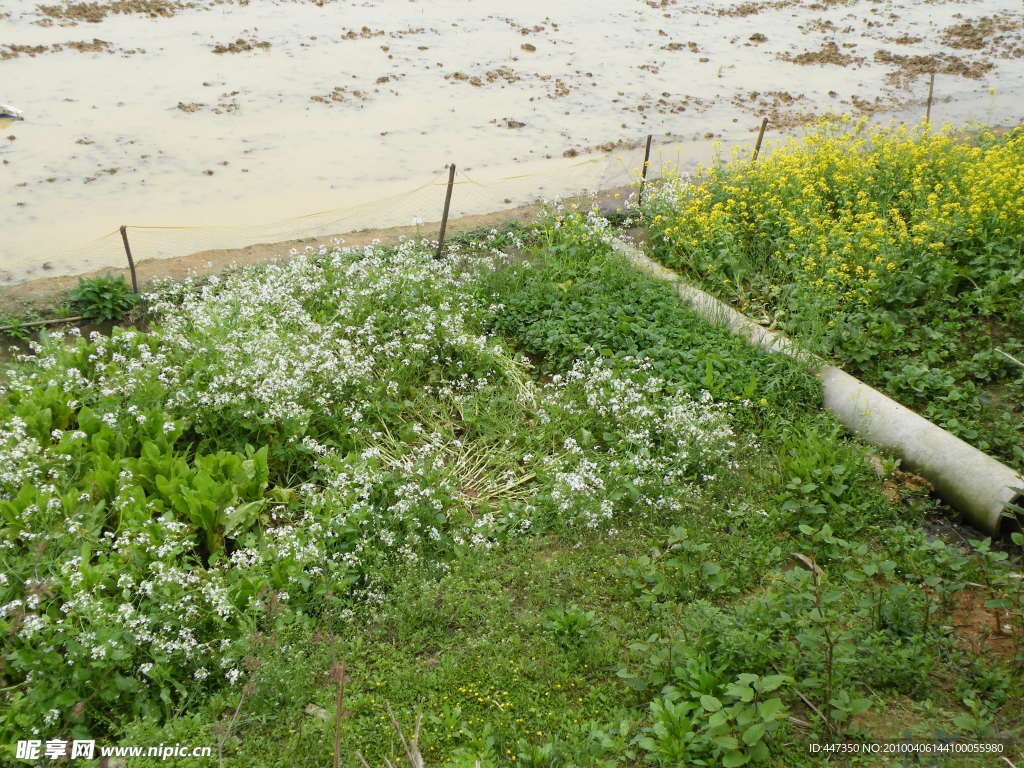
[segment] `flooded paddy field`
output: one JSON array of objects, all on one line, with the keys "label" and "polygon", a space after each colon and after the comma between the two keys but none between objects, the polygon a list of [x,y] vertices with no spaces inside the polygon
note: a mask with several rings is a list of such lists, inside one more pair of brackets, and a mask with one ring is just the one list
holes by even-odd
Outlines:
[{"label": "flooded paddy field", "polygon": [[160,258],[439,218],[446,162],[459,164],[453,216],[517,207],[539,198],[623,185],[635,174],[646,134],[655,134],[655,165],[667,160],[689,168],[734,145],[751,144],[762,117],[769,117],[771,138],[819,116],[845,114],[916,121],[922,118],[930,73],[936,73],[933,120],[1015,122],[1024,117],[1024,13],[1018,0],[938,2],[769,0],[762,2],[585,1],[497,3],[489,0],[245,1],[107,0],[85,3],[6,0],[0,13],[0,101],[24,109],[26,121],[7,127],[0,138],[0,285],[122,264],[119,224],[155,228],[131,230],[137,259]]}]

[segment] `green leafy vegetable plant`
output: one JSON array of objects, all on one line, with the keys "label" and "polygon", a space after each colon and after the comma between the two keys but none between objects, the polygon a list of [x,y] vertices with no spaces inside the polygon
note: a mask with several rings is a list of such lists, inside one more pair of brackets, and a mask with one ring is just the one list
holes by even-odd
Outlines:
[{"label": "green leafy vegetable plant", "polygon": [[140,299],[139,295],[131,291],[123,276],[106,275],[80,279],[78,287],[69,295],[68,300],[72,310],[77,312],[87,319],[98,322],[106,322],[118,320],[138,303]]}]

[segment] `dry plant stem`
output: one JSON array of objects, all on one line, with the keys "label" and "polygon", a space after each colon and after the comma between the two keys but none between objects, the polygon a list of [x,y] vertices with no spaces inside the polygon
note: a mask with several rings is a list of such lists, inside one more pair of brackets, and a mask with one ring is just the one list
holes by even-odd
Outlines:
[{"label": "dry plant stem", "polygon": [[[826,643],[826,672],[827,680],[824,700],[826,708],[832,699],[833,685],[834,657],[835,642],[828,626],[828,620],[824,612],[821,596],[820,571],[814,562],[815,567],[812,571],[813,582],[815,591],[815,603],[819,616]],[[830,730],[834,730],[834,726],[829,719],[825,719]]]},{"label": "dry plant stem", "polygon": [[222,750],[225,742],[229,738],[234,725],[238,717],[246,695],[249,690],[250,684],[246,684],[242,689],[238,703],[231,719],[227,727],[218,742],[218,765],[223,766],[223,757]]},{"label": "dry plant stem", "polygon": [[[394,715],[392,708],[388,702],[387,710],[392,726],[399,737],[408,760],[410,768],[425,768],[424,760],[419,750],[418,743],[422,722],[422,715],[417,713],[412,739],[407,739]],[[355,754],[363,768],[372,768],[358,750]],[[396,768],[392,761],[384,758],[385,768]]]},{"label": "dry plant stem", "polygon": [[794,725],[794,726],[803,730],[810,730],[812,725],[806,721],[800,718],[793,716],[787,717],[787,721]]},{"label": "dry plant stem", "polygon": [[1019,366],[1024,367],[1024,362],[996,347],[995,351],[1012,362]]},{"label": "dry plant stem", "polygon": [[[804,703],[828,726],[829,722],[822,712],[798,689],[794,687],[793,690]],[[781,674],[781,670],[774,662],[772,665],[776,672]],[[809,728],[811,725],[801,720],[799,724]],[[790,718],[790,720],[797,720],[797,718]]]},{"label": "dry plant stem", "polygon": [[398,735],[406,752],[406,754],[412,768],[424,768],[424,763],[418,748],[418,740],[422,723],[422,714],[417,714],[413,735],[411,741],[407,740],[398,723],[389,704],[388,703],[387,709],[390,720]]},{"label": "dry plant stem", "polygon": [[343,662],[339,665],[335,664],[333,670],[336,677],[336,703],[334,744],[333,755],[333,764],[334,768],[340,768],[341,764],[341,729],[344,713],[345,663]]}]

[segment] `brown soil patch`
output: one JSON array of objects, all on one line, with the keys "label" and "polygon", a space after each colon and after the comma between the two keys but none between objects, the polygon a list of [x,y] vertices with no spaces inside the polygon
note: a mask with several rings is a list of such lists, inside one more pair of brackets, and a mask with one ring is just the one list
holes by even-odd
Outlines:
[{"label": "brown soil patch", "polygon": [[817,31],[823,33],[833,33],[837,31],[837,27],[831,20],[823,19],[817,19],[797,27],[803,32]]},{"label": "brown soil patch", "polygon": [[331,92],[325,95],[315,95],[310,97],[311,101],[327,104],[339,102],[343,102],[356,101],[361,102],[366,101],[370,98],[365,91],[357,89],[351,90],[344,86],[336,86]]},{"label": "brown soil patch", "polygon": [[1019,35],[1024,29],[1024,23],[1021,18],[986,16],[952,25],[943,31],[942,39],[945,44],[956,49],[980,50],[987,49],[991,52],[997,46],[1004,46],[1008,43],[1012,45],[1015,39],[1012,33],[1017,33],[1016,42],[1020,40]]},{"label": "brown soil patch", "polygon": [[[408,226],[366,230],[272,243],[255,244],[244,248],[209,250],[174,258],[141,260],[136,265],[140,287],[161,278],[182,279],[194,275],[218,274],[233,265],[244,266],[287,258],[291,248],[302,250],[306,247],[335,247],[335,238],[343,238],[345,247],[359,248],[377,242],[385,246],[394,245],[404,239],[412,239],[423,233],[435,233],[440,222],[427,222],[418,227]],[[110,274],[123,276],[130,281],[128,268],[104,268],[80,275],[42,278],[0,288],[0,315],[23,316],[30,307],[43,312],[60,304],[66,293],[77,286],[79,278]],[[529,221],[539,214],[542,207],[539,202],[501,211],[449,220],[448,235],[474,230],[495,227],[516,221]],[[632,190],[629,186],[602,191],[595,200],[602,206],[614,205],[617,195],[624,197]],[[578,200],[588,202],[593,198],[585,197]]]},{"label": "brown soil patch", "polygon": [[0,60],[6,60],[16,58],[21,55],[32,57],[43,54],[60,52],[67,48],[82,53],[113,53],[117,52],[127,55],[141,53],[145,53],[145,49],[115,49],[110,42],[94,38],[92,41],[73,41],[49,45],[32,45],[10,44],[0,45]]},{"label": "brown soil patch", "polygon": [[792,94],[787,91],[751,91],[746,94],[738,94],[732,97],[731,102],[734,106],[752,112],[759,117],[767,117],[773,130],[787,130],[814,122],[826,117],[839,117],[828,113],[820,113],[809,107],[805,94]]},{"label": "brown soil patch", "polygon": [[496,69],[487,71],[481,75],[471,75],[461,72],[457,72],[445,75],[445,79],[463,82],[466,82],[475,87],[482,87],[486,84],[489,84],[501,81],[510,84],[520,81],[522,77],[509,67],[500,67]]},{"label": "brown soil patch", "polygon": [[250,41],[240,38],[232,42],[225,44],[218,44],[211,50],[215,54],[222,54],[229,53],[234,54],[261,49],[266,50],[271,48],[271,43],[267,41]]},{"label": "brown soil patch", "polygon": [[102,168],[97,170],[93,176],[85,177],[82,183],[88,184],[93,182],[104,175],[115,175],[121,169],[117,167],[113,167],[109,168]]},{"label": "brown soil patch", "polygon": [[374,30],[364,25],[360,30],[356,31],[356,30],[349,29],[341,35],[341,40],[367,39],[375,37],[383,36],[386,34],[384,30]]},{"label": "brown soil patch", "polygon": [[994,67],[992,62],[984,60],[969,61],[950,54],[938,54],[911,56],[895,54],[883,49],[876,52],[873,58],[876,62],[895,65],[895,69],[887,75],[887,79],[894,84],[902,86],[919,76],[933,73],[956,75],[978,80]]},{"label": "brown soil patch", "polygon": [[796,4],[793,0],[776,0],[773,2],[744,2],[729,8],[719,9],[710,12],[717,16],[728,17],[743,17],[757,14],[764,10],[781,8]]},{"label": "brown soil patch", "polygon": [[934,492],[934,486],[926,479],[917,475],[899,470],[895,470],[883,483],[882,493],[894,504],[900,504],[903,500],[905,495],[912,496],[926,496]]},{"label": "brown soil patch", "polygon": [[[458,71],[444,75],[444,79],[455,82],[461,82],[479,88],[498,83],[505,87],[530,79],[548,84],[547,99],[557,99],[568,95],[571,91],[570,86],[560,78],[545,74],[531,73],[523,74],[509,67],[499,67],[495,69],[486,71],[481,74],[468,74],[462,71]],[[531,96],[529,100],[534,101],[537,97]],[[513,61],[517,61],[518,57],[513,57]]]},{"label": "brown soil patch", "polygon": [[84,41],[70,42],[63,45],[81,53],[90,52],[103,52],[110,51],[113,46],[109,42],[94,38],[91,42]]},{"label": "brown soil patch", "polygon": [[1012,658],[1019,649],[1020,638],[1012,635],[1005,625],[1006,618],[1003,613],[985,607],[984,603],[989,597],[980,590],[968,589],[958,593],[951,619],[958,645],[962,650],[975,654],[986,652],[995,654],[1006,659]]},{"label": "brown soil patch", "polygon": [[65,21],[98,23],[109,14],[138,14],[156,18],[162,17],[167,18],[173,16],[177,10],[194,7],[194,3],[171,0],[114,0],[110,2],[75,2],[58,5],[39,5],[38,9],[44,16]]},{"label": "brown soil patch", "polygon": [[[652,111],[661,114],[679,114],[691,110],[701,113],[709,107],[711,103],[697,97],[687,96],[676,98],[666,91],[656,98],[646,96],[642,102],[634,106],[623,106],[621,110],[641,113]],[[612,99],[614,103],[620,99]]]},{"label": "brown soil patch", "polygon": [[48,52],[51,46],[42,45],[4,44],[0,49],[0,60],[5,60],[12,59],[24,54],[33,57]]},{"label": "brown soil patch", "polygon": [[[696,53],[700,52],[699,45],[694,41],[687,41],[686,46],[687,50],[692,53]],[[673,43],[666,46],[667,49],[674,50],[672,46],[677,44]],[[681,48],[682,48],[682,44],[678,44]]]},{"label": "brown soil patch", "polygon": [[830,64],[840,66],[849,66],[853,64],[861,65],[866,60],[862,57],[856,57],[842,52],[836,43],[831,41],[824,44],[822,48],[816,51],[810,51],[795,55],[787,53],[780,54],[777,58],[800,65],[821,64]]},{"label": "brown soil patch", "polygon": [[238,101],[234,98],[240,94],[240,91],[225,92],[219,96],[223,99],[231,99],[228,101],[224,101],[212,106],[204,103],[194,102],[186,103],[180,102],[175,106],[179,110],[188,113],[192,113],[207,109],[216,114],[230,113],[239,109]]}]

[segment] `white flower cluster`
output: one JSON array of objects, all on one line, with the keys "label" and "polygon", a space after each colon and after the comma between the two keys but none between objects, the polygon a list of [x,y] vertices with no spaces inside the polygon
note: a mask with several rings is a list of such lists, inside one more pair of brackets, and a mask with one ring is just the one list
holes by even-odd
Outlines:
[{"label": "white flower cluster", "polygon": [[609,221],[600,214],[596,206],[583,210],[576,203],[565,204],[560,202],[548,207],[551,234],[560,238],[565,238],[574,244],[602,247],[610,245],[615,236],[614,232]]},{"label": "white flower cluster", "polygon": [[577,362],[567,374],[554,376],[541,392],[541,417],[545,422],[578,425],[576,436],[565,439],[561,452],[545,459],[554,474],[552,497],[566,520],[574,520],[591,529],[606,525],[617,512],[639,513],[679,509],[679,496],[689,494],[695,481],[707,479],[709,469],[727,465],[737,445],[724,405],[716,403],[706,391],[697,401],[682,392],[673,391],[666,381],[649,374],[649,365],[641,361],[625,361],[632,368],[627,376],[599,359]]},{"label": "white flower cluster", "polygon": [[18,417],[13,417],[0,427],[0,499],[8,498],[16,493],[25,484],[40,482],[44,476],[43,455],[43,448],[39,441],[28,434],[26,421]]}]

